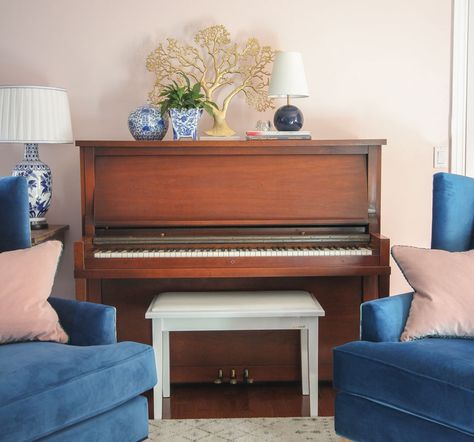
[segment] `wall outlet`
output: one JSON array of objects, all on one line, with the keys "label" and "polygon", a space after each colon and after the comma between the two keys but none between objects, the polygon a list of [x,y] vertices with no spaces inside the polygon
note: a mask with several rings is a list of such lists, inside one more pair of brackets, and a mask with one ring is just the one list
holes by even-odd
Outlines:
[{"label": "wall outlet", "polygon": [[444,146],[435,146],[433,149],[433,167],[436,169],[447,169],[449,166],[448,148]]}]

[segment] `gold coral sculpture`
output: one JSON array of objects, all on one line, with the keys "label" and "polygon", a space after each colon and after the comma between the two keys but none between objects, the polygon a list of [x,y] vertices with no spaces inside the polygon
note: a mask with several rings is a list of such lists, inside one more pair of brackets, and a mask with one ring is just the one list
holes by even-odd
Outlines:
[{"label": "gold coral sculpture", "polygon": [[245,95],[247,103],[259,111],[263,111],[274,107],[273,102],[268,97],[268,89],[270,74],[267,67],[274,59],[275,52],[268,46],[261,46],[257,39],[251,37],[241,46],[231,41],[229,31],[222,25],[215,25],[200,30],[194,37],[194,45],[182,44],[172,38],[167,38],[167,44],[160,43],[156,49],[147,56],[146,63],[147,70],[155,74],[155,84],[149,95],[150,101],[154,104],[159,104],[161,99],[160,94],[162,88],[173,80],[180,81],[180,71],[193,80],[200,83],[207,100],[217,102],[213,97],[219,93],[225,94],[221,105],[213,109],[214,127],[205,133],[214,136],[231,136],[236,133],[227,125],[226,116],[229,105],[233,98],[241,92]]}]

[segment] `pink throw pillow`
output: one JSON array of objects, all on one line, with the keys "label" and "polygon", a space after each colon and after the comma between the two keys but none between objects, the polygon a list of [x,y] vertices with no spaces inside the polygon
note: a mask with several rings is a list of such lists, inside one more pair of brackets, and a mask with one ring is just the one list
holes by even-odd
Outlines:
[{"label": "pink throw pillow", "polygon": [[463,252],[450,252],[442,250],[425,249],[403,246],[393,246],[392,254],[411,287],[415,290],[406,325],[400,340],[407,341],[431,336],[436,337],[474,337],[474,250]]},{"label": "pink throw pillow", "polygon": [[0,253],[0,343],[37,340],[42,341],[54,341],[64,343],[68,342],[68,337],[60,325],[57,313],[47,301],[51,291],[59,259],[62,249],[62,244],[58,241],[50,241],[34,247]]}]

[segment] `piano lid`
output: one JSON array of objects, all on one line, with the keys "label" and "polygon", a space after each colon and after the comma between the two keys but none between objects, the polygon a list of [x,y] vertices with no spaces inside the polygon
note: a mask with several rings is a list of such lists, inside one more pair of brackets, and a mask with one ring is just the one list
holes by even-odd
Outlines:
[{"label": "piano lid", "polygon": [[94,223],[96,227],[107,226],[115,227],[198,226],[258,226],[279,225],[292,226],[325,225],[368,225],[368,199],[367,154],[363,152],[352,152],[333,154],[310,149],[306,152],[287,150],[276,155],[259,148],[258,153],[246,153],[232,154],[232,149],[217,149],[216,153],[196,154],[191,150],[185,155],[174,155],[172,150],[155,154],[150,150],[145,149],[129,150],[108,148],[94,154]]}]

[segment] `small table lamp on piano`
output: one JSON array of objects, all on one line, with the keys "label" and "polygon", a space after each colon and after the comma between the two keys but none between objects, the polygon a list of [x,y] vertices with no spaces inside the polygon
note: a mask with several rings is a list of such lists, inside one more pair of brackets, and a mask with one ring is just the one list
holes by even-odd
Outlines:
[{"label": "small table lamp on piano", "polygon": [[287,98],[287,104],[279,108],[274,115],[274,126],[279,131],[297,131],[302,128],[304,120],[301,110],[295,106],[290,104],[290,98],[302,98],[309,97],[302,57],[300,52],[278,51],[273,66],[268,95],[271,98]]},{"label": "small table lamp on piano", "polygon": [[52,177],[50,168],[39,159],[39,143],[71,144],[73,139],[68,97],[65,89],[37,86],[0,86],[0,143],[12,144],[19,143],[25,144],[24,159],[15,166],[12,171],[12,176],[25,176],[28,182],[30,222],[32,229],[39,229],[48,227],[45,216],[50,205],[52,193]]}]

